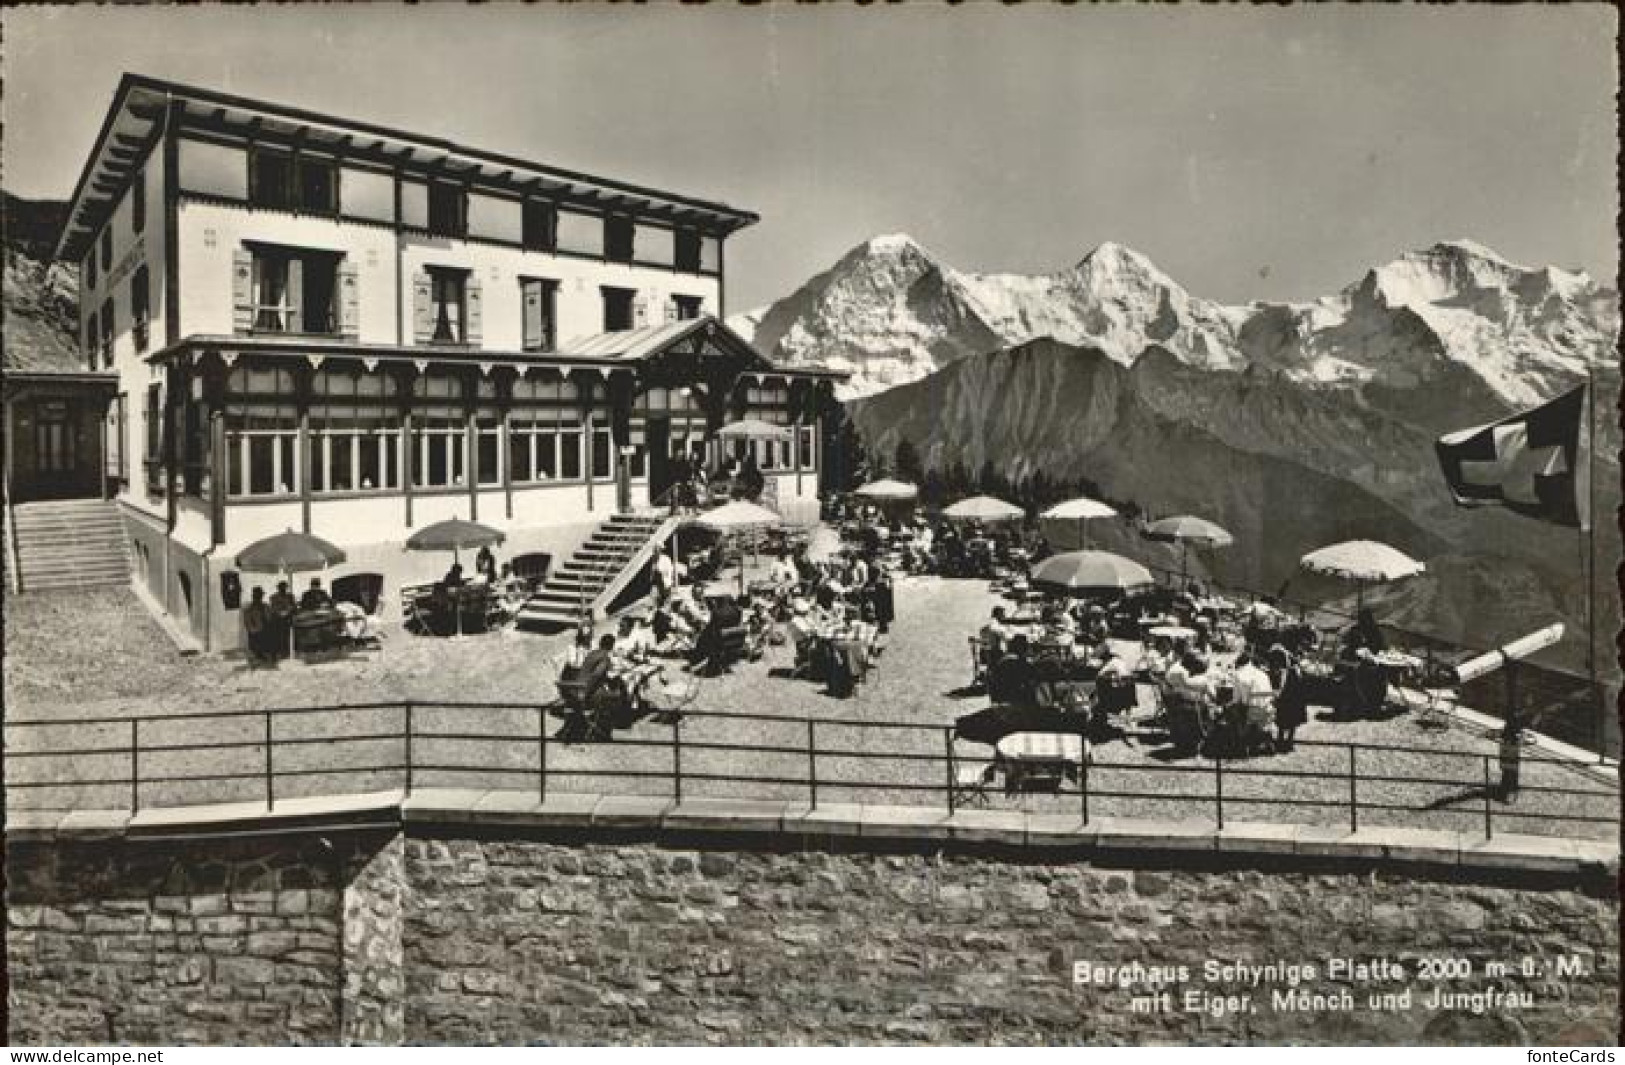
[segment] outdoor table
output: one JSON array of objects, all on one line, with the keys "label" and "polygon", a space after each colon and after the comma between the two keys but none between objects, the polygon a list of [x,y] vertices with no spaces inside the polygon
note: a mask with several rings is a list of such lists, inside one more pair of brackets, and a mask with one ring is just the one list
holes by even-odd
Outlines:
[{"label": "outdoor table", "polygon": [[1192,639],[1196,636],[1196,631],[1191,628],[1175,624],[1165,624],[1151,627],[1148,634],[1154,637],[1166,637],[1173,640]]},{"label": "outdoor table", "polygon": [[342,612],[332,607],[324,607],[316,609],[296,611],[293,617],[294,641],[298,650],[318,650],[334,646],[342,642],[346,619]]},{"label": "outdoor table", "polygon": [[1076,776],[1086,756],[1086,748],[1083,736],[1073,733],[1023,731],[1012,733],[999,740],[995,747],[997,759],[1004,765],[1007,790],[1018,791],[1025,782],[1053,780],[1058,788],[1061,776]]}]

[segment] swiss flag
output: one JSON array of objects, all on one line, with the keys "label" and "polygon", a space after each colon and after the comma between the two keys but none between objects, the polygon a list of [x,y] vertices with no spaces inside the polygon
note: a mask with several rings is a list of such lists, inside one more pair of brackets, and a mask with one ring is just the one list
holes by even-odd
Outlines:
[{"label": "swiss flag", "polygon": [[1438,439],[1436,449],[1448,486],[1458,506],[1501,506],[1530,517],[1560,525],[1583,528],[1587,519],[1584,508],[1586,490],[1579,445],[1581,423],[1586,407],[1586,385],[1581,385],[1545,404],[1497,422],[1453,432]]}]

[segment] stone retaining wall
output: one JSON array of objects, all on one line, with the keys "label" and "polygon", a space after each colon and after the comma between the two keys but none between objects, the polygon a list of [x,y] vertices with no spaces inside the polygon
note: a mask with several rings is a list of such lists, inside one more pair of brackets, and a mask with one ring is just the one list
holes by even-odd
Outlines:
[{"label": "stone retaining wall", "polygon": [[8,844],[9,1033],[13,1044],[332,1043],[339,1035],[345,983],[346,893],[379,844],[375,833],[175,842],[112,839]]},{"label": "stone retaining wall", "polygon": [[[566,845],[518,840],[410,839],[407,844],[408,1039],[415,1042],[920,1042],[1491,1042],[1612,1041],[1617,993],[1616,908],[1606,894],[1462,883],[1371,872],[1265,872],[1254,869],[1116,869],[1092,864],[967,855],[683,850],[645,845]],[[1388,958],[1540,959],[1545,975],[1455,981],[1439,985],[1456,991],[1496,986],[1530,991],[1533,1008],[1479,1016],[1457,1008],[1372,1011],[1362,1006],[1369,990],[1422,992],[1432,985],[1414,980],[1365,985],[1321,978],[1302,985],[1313,994],[1348,987],[1361,1006],[1348,1014],[1276,1012],[1256,990],[1259,1012],[1216,1017],[1200,1012],[1135,1015],[1127,992],[1074,983],[1075,964],[1187,966],[1195,978],[1173,988],[1177,1007],[1187,990],[1235,991],[1199,978],[1206,960],[1317,963],[1333,952],[1364,960]],[[1585,977],[1557,978],[1558,956],[1583,958]]]},{"label": "stone retaining wall", "polygon": [[[1027,851],[925,840],[887,842],[664,832],[649,826],[566,831],[461,823],[177,841],[121,838],[12,841],[8,848],[12,1043],[561,1042],[1442,1042],[1539,1043],[1612,1040],[1617,996],[1617,908],[1608,879],[1551,872],[1404,868],[1384,861]],[[1352,994],[1355,1010],[1293,1014],[1274,1007],[1271,988],[1202,978],[1206,961],[1317,965],[1306,994]],[[1075,982],[1080,967],[1188,968],[1171,987],[1171,1010],[1135,1013],[1130,990]],[[1431,988],[1467,993],[1489,987],[1529,993],[1529,1005],[1483,1012],[1425,1005]],[[1327,955],[1409,966],[1407,979],[1361,981],[1324,972]],[[1254,995],[1254,1009],[1220,1015],[1183,1008],[1187,992]],[[1415,977],[1419,956],[1471,961],[1474,973],[1435,983]],[[1365,995],[1410,989],[1410,1004],[1373,1012]],[[1485,976],[1489,961],[1508,963],[1508,974]]]}]

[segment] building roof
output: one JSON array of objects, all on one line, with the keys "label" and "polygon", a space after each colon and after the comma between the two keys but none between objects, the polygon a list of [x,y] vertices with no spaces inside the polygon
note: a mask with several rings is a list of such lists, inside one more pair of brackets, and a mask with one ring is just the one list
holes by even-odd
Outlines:
[{"label": "building roof", "polygon": [[484,367],[493,365],[598,368],[606,372],[615,367],[628,367],[660,355],[695,334],[703,332],[707,341],[752,360],[753,372],[766,376],[777,374],[839,382],[851,376],[846,372],[814,366],[777,366],[763,356],[716,317],[703,317],[632,330],[603,333],[570,341],[551,352],[507,351],[449,345],[396,345],[332,338],[268,335],[243,336],[191,335],[148,357],[149,362],[159,363],[189,352],[236,351],[306,356],[345,357],[401,362],[427,360]]},{"label": "building roof", "polygon": [[652,355],[702,328],[709,322],[714,322],[720,330],[728,328],[714,318],[701,318],[677,321],[630,330],[605,332],[568,341],[560,346],[560,357],[570,356],[621,361],[635,361]]},{"label": "building roof", "polygon": [[759,221],[757,214],[717,202],[583,173],[387,127],[139,75],[125,73],[76,186],[55,255],[76,260],[118,200],[132,173],[162,133],[166,116],[173,107],[183,128],[197,127],[245,133],[269,140],[295,140],[314,150],[338,152],[413,169],[433,168],[444,176],[518,189],[568,203],[651,215],[727,233]]}]

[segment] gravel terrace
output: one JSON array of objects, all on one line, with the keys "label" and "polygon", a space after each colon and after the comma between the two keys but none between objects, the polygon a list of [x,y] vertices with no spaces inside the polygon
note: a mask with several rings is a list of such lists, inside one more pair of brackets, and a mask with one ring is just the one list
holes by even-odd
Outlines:
[{"label": "gravel terrace", "polygon": [[[6,611],[9,780],[113,780],[10,790],[11,808],[129,808],[129,719],[413,700],[416,785],[535,789],[539,724],[556,733],[560,721],[535,709],[555,696],[552,681],[567,635],[503,631],[450,642],[390,629],[381,649],[318,662],[254,669],[238,656],[179,657],[127,589],[12,598]],[[788,677],[792,654],[786,644],[722,677],[703,679],[682,729],[683,796],[806,800],[808,718],[815,718],[820,801],[941,805],[948,771],[945,734],[956,718],[989,705],[984,693],[971,690],[967,637],[981,625],[993,601],[985,582],[925,578],[900,579],[890,644],[856,697],[838,701],[813,681]],[[1423,729],[1408,715],[1381,721],[1328,721],[1317,707],[1293,752],[1224,763],[1225,819],[1347,825],[1349,744],[1407,746],[1418,752],[1358,751],[1360,823],[1482,831],[1485,766],[1495,775],[1495,738],[1460,722],[1444,730]],[[264,716],[146,720],[141,726],[142,806],[264,798]],[[277,797],[400,787],[404,713],[393,707],[276,716]],[[1089,776],[1091,815],[1214,818],[1215,763],[1200,758],[1172,759],[1157,741],[1116,740],[1096,746]],[[1610,837],[1617,835],[1618,794],[1609,784],[1531,751],[1524,762],[1524,791],[1514,806],[1491,803],[1496,831]],[[549,790],[670,795],[673,727],[650,718],[617,734],[615,743],[548,744]],[[1081,798],[1075,787],[1059,795],[989,796],[990,805],[1059,812],[1078,810]],[[953,745],[955,761],[986,761],[990,747],[962,741]],[[24,751],[105,748],[105,753],[43,758],[15,757]],[[435,701],[519,704],[511,709],[456,710]],[[234,775],[244,778],[161,783],[155,777]],[[767,720],[704,717],[694,711],[767,715]],[[706,745],[753,745],[778,751],[721,750]],[[61,722],[42,727],[16,727],[23,718]],[[154,746],[235,744],[160,752]],[[1584,789],[1586,796],[1542,792],[1551,787]],[[438,733],[481,734],[481,739],[432,738]],[[1555,816],[1600,817],[1597,823],[1560,821]],[[1376,780],[1377,776],[1444,780]]]}]

